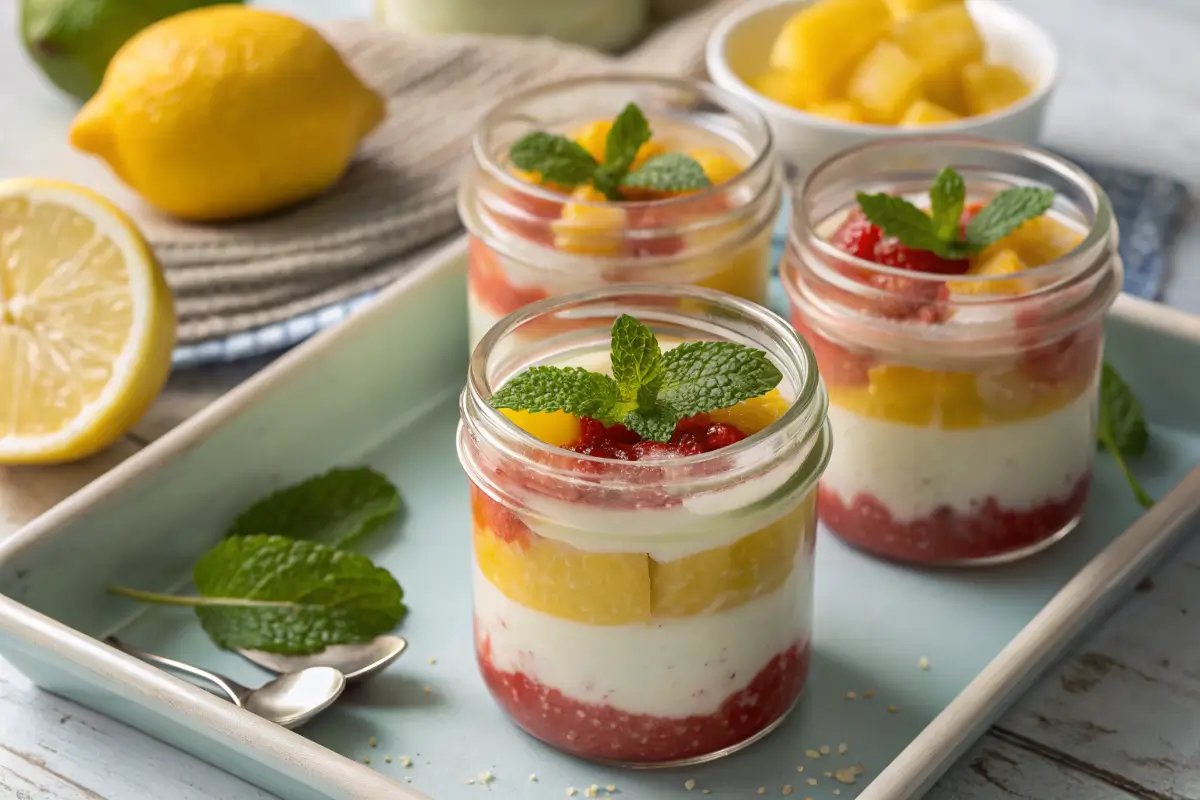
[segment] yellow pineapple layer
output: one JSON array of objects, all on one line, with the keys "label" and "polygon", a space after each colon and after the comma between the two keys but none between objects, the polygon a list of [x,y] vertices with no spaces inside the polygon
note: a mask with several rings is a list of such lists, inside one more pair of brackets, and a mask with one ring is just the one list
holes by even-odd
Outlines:
[{"label": "yellow pineapple layer", "polygon": [[[645,553],[593,553],[538,535],[525,528],[514,534],[512,520],[499,534],[490,527],[506,514],[488,515],[485,504],[494,502],[477,493],[475,501],[480,506],[473,515],[476,560],[483,574],[505,595],[521,604],[556,617],[597,625],[644,624],[655,618],[685,617],[733,608],[774,591],[786,581],[802,548],[810,546],[815,528],[815,496],[775,522],[728,545],[669,562],[658,562]],[[749,435],[773,423],[788,407],[788,402],[776,389],[765,395],[710,414],[714,421],[732,424]],[[533,435],[555,445],[567,444],[579,437],[578,420],[562,412],[540,413],[504,411],[507,417]]]}]

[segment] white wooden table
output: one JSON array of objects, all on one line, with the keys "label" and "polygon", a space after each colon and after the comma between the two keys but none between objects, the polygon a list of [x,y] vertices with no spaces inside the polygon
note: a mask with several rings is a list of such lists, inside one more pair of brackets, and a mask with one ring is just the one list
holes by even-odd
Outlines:
[{"label": "white wooden table", "polygon": [[[930,796],[936,800],[1200,800],[1200,541],[1192,541],[1176,554],[1102,627],[1036,685],[942,781]],[[1176,175],[1200,195],[1200,4],[1197,0],[1011,0],[1050,29],[1062,48],[1065,75],[1050,112],[1047,144],[1095,161],[1139,166]],[[0,797],[27,800],[164,800],[268,798],[264,792],[118,723],[38,690],[0,659]],[[65,178],[96,187],[120,203],[133,202],[101,166],[69,152],[62,140],[74,108],[41,82],[20,51],[14,32],[17,0],[0,0],[0,178],[26,174]],[[0,470],[0,538],[150,442],[259,367],[262,362],[178,374],[146,420],[110,450],[83,463],[57,468]],[[1200,214],[1192,212],[1177,240],[1167,302],[1200,314]],[[370,0],[275,0],[269,4],[312,18],[366,15]]]}]

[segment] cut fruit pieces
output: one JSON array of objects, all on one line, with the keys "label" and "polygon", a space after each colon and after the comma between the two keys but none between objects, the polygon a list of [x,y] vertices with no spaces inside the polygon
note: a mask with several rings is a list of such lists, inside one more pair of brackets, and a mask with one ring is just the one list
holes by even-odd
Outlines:
[{"label": "cut fruit pieces", "polygon": [[[1037,287],[1032,280],[1015,278],[1008,280],[951,282],[947,286],[953,293],[980,295],[1007,295],[1014,296],[1024,294]],[[983,258],[973,259],[968,275],[994,277],[1017,274],[1025,271],[1029,268],[1013,250],[1001,249]]]},{"label": "cut fruit pieces", "polygon": [[851,76],[847,92],[849,99],[855,101],[862,110],[867,120],[877,124],[892,124],[897,122],[906,109],[920,98],[922,90],[922,68],[919,62],[908,54],[899,46],[890,42],[880,42],[862,61]]},{"label": "cut fruit pieces", "polygon": [[960,81],[963,68],[969,63],[981,60],[984,49],[983,42],[965,6],[961,4],[948,4],[911,17],[896,25],[891,38],[921,64],[926,98],[956,112],[963,110]]},{"label": "cut fruit pieces", "polygon": [[940,6],[952,4],[963,4],[963,0],[886,0],[893,14],[897,20],[902,20],[919,13],[931,10]]},{"label": "cut fruit pieces", "polygon": [[583,202],[569,202],[564,205],[561,218],[552,224],[555,247],[561,251],[582,255],[618,255],[623,249],[622,233],[628,225],[625,210],[614,204],[605,205],[608,199],[600,191],[589,185],[582,185],[571,192],[574,199]]},{"label": "cut fruit pieces", "polygon": [[884,0],[823,0],[801,10],[786,22],[774,44],[770,57],[770,64],[773,68],[790,73],[799,93],[811,102],[834,98],[854,66],[892,27],[892,15]]},{"label": "cut fruit pieces", "polygon": [[1019,72],[1008,66],[979,63],[970,63],[963,67],[961,78],[963,99],[965,110],[972,115],[982,115],[1003,109],[1024,98],[1030,93],[1030,86]]},{"label": "cut fruit pieces", "polygon": [[806,110],[810,113],[815,115],[847,122],[864,122],[863,114],[856,104],[849,100],[831,100],[824,102],[811,104]]},{"label": "cut fruit pieces", "polygon": [[763,73],[751,82],[752,87],[761,94],[778,103],[798,109],[802,109],[813,99],[807,94],[808,86],[802,77],[791,72],[783,70],[772,69]]},{"label": "cut fruit pieces", "polygon": [[945,108],[925,99],[917,99],[906,111],[900,121],[900,126],[912,128],[938,125],[956,121],[962,119],[959,115]]},{"label": "cut fruit pieces", "polygon": [[1076,229],[1045,215],[1024,222],[1018,229],[1002,239],[992,244],[974,259],[981,261],[989,259],[1004,250],[1012,250],[1028,268],[1046,265],[1064,256],[1077,247],[1083,241],[1083,235]]},{"label": "cut fruit pieces", "polygon": [[170,292],[151,251],[130,219],[99,195],[71,184],[35,179],[0,181],[0,388],[0,464],[60,463],[90,455],[116,440],[138,421],[162,388],[169,372],[175,333],[175,317]]}]

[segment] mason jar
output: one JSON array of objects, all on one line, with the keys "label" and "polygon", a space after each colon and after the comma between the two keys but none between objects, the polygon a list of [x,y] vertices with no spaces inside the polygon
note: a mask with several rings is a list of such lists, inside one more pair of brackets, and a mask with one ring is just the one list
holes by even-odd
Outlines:
[{"label": "mason jar", "polygon": [[[815,350],[830,397],[829,415],[838,447],[820,486],[820,515],[829,530],[853,546],[895,560],[925,564],[982,564],[1019,559],[1049,546],[1077,526],[1088,495],[1096,437],[1103,316],[1121,289],[1123,268],[1117,253],[1117,228],[1107,196],[1082,170],[1052,154],[1026,146],[962,137],[935,136],[872,144],[844,152],[812,172],[799,194],[781,272],[795,326]],[[856,192],[896,194],[921,202],[939,171],[950,165],[965,178],[968,211],[1015,185],[1046,187],[1055,191],[1053,207],[980,253],[968,274],[943,275],[885,266],[852,255],[836,243],[855,239],[844,226],[856,207]]]},{"label": "mason jar", "polygon": [[[669,766],[702,762],[736,751],[774,730],[799,699],[809,670],[812,615],[816,485],[830,455],[827,401],[812,352],[783,320],[751,302],[709,290],[641,285],[606,287],[539,301],[502,320],[476,346],[462,400],[457,452],[470,481],[474,545],[474,632],[479,669],[494,699],[519,727],[557,749],[587,759],[629,766]],[[598,372],[608,367],[611,325],[624,312],[652,328],[664,349],[687,341],[727,339],[764,350],[784,375],[775,393],[729,408],[724,418],[752,434],[729,446],[695,455],[626,462],[568,450],[582,423],[562,413],[497,412],[487,402],[495,390],[527,367],[583,365]],[[555,338],[542,335],[547,322],[570,321]]]},{"label": "mason jar", "polygon": [[[771,267],[771,232],[782,203],[782,173],[765,119],[751,105],[709,84],[648,76],[570,79],[537,88],[500,103],[484,120],[473,141],[473,164],[460,186],[459,213],[469,233],[468,275],[471,340],[473,345],[497,320],[531,302],[570,292],[619,283],[685,284],[717,289],[763,304]],[[657,200],[610,201],[587,185],[567,194],[539,185],[515,168],[508,157],[511,145],[525,135],[538,130],[567,135],[602,160],[607,126],[630,101],[636,103],[648,119],[654,136],[645,153],[684,152],[701,163],[713,186],[696,192]]]}]

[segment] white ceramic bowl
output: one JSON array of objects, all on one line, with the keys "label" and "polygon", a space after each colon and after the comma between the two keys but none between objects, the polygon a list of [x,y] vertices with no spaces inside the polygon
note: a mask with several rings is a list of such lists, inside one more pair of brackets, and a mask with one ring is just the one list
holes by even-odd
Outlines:
[{"label": "white ceramic bowl", "polygon": [[1049,35],[1035,23],[998,0],[967,0],[967,6],[984,41],[986,62],[1009,65],[1022,74],[1033,86],[1031,94],[1011,106],[992,113],[941,125],[915,129],[844,122],[815,115],[775,102],[753,90],[746,81],[765,71],[775,38],[788,18],[815,0],[773,0],[768,3],[752,3],[725,17],[715,28],[707,44],[706,58],[709,75],[715,84],[752,102],[768,118],[778,149],[784,159],[804,173],[838,151],[874,140],[915,135],[957,133],[1036,144],[1041,131],[1046,105],[1058,78],[1058,53]]}]

